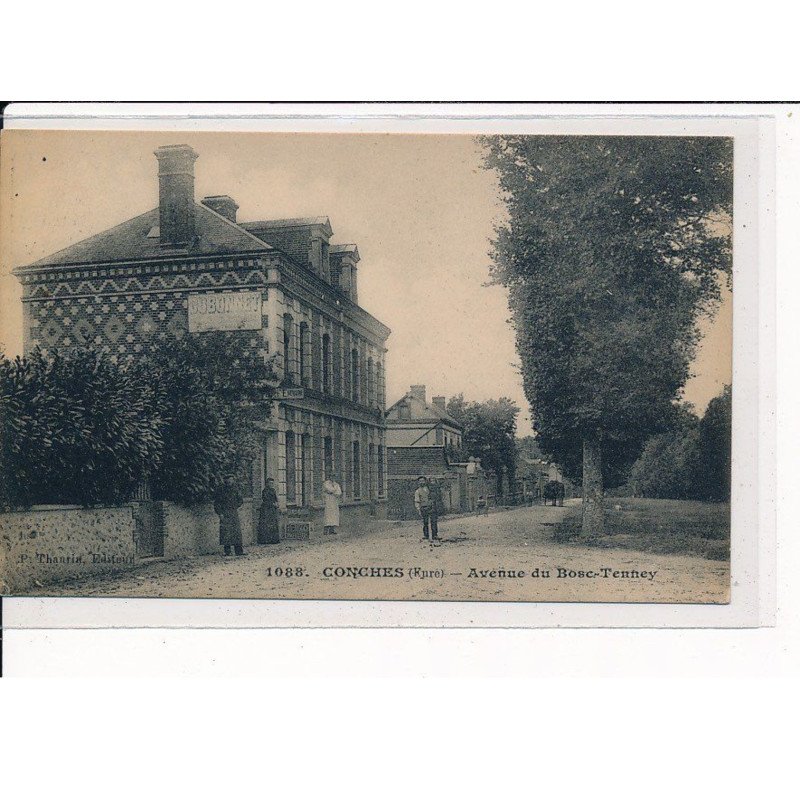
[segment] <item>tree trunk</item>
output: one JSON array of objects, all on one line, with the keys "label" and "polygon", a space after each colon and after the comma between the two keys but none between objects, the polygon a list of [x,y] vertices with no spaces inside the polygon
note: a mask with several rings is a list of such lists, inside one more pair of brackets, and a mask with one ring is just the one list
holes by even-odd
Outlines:
[{"label": "tree trunk", "polygon": [[582,520],[582,532],[583,536],[594,535],[602,535],[604,531],[604,518],[602,472],[602,455],[601,448],[598,442],[594,440],[583,440],[583,497]]}]

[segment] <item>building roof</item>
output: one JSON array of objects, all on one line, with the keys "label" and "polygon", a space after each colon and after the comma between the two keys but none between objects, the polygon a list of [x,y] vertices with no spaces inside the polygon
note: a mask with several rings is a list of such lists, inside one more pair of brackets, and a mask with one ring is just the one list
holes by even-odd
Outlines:
[{"label": "building roof", "polygon": [[[426,423],[433,424],[439,422],[444,422],[459,430],[463,430],[463,426],[445,411],[433,404],[429,404],[408,391],[404,396],[392,405],[386,412],[386,423]],[[400,417],[400,406],[405,406],[410,410],[407,417]]]},{"label": "building roof", "polygon": [[330,250],[330,255],[336,255],[348,253],[353,253],[358,254],[358,249],[356,244],[352,243],[345,244],[335,244],[331,245]]},{"label": "building roof", "polygon": [[443,447],[399,447],[387,447],[387,467],[390,475],[406,475],[416,477],[423,475],[431,475],[440,474],[450,468],[445,451]]},{"label": "building roof", "polygon": [[240,223],[241,227],[248,229],[275,229],[297,227],[307,227],[320,226],[327,227],[330,236],[333,232],[330,223],[329,217],[325,216],[318,216],[314,217],[290,218],[244,222]]},{"label": "building roof", "polygon": [[162,247],[158,236],[159,208],[154,209],[34,262],[21,270],[51,266],[63,266],[75,264],[102,263],[164,258],[176,254],[195,256],[217,255],[241,252],[268,251],[275,249],[268,244],[204,205],[195,203],[195,222],[196,238],[194,243],[188,247],[171,249]]}]

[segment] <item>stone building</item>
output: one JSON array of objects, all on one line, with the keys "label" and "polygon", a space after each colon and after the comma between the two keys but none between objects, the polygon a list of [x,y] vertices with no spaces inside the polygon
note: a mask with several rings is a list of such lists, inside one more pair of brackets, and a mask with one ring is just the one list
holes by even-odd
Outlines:
[{"label": "stone building", "polygon": [[358,305],[358,248],[353,244],[332,244],[333,231],[328,217],[239,222],[236,201],[222,194],[195,202],[194,177],[195,150],[185,144],[158,147],[158,207],[14,272],[23,284],[25,349],[38,345],[46,350],[74,346],[93,346],[118,359],[134,358],[154,348],[156,341],[217,330],[236,330],[243,346],[272,361],[282,379],[271,416],[257,423],[261,444],[246,494],[257,499],[267,477],[275,478],[282,509],[317,514],[322,505],[321,486],[326,475],[337,471],[343,487],[343,525],[358,515],[383,513],[386,497],[385,360],[388,328]]}]

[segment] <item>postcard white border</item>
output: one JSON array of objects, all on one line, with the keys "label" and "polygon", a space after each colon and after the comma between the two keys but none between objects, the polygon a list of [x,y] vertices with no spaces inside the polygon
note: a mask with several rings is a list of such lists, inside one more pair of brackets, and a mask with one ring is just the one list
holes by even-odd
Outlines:
[{"label": "postcard white border", "polygon": [[731,603],[727,605],[580,603],[389,602],[345,601],[8,598],[3,601],[3,626],[10,629],[77,628],[314,628],[427,627],[431,628],[642,627],[697,628],[756,627],[776,624],[775,453],[775,121],[781,106],[633,105],[378,105],[194,105],[190,111],[179,105],[13,104],[6,109],[5,124],[8,129],[253,131],[453,133],[472,134],[498,132],[575,134],[726,135],[735,136],[734,285],[734,404]]}]

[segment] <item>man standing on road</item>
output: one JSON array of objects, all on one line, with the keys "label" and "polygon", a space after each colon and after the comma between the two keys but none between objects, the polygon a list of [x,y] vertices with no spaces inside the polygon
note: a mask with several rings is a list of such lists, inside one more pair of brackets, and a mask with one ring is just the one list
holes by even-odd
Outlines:
[{"label": "man standing on road", "polygon": [[430,489],[428,485],[428,479],[424,476],[418,477],[418,487],[415,492],[414,501],[417,512],[421,518],[423,523],[423,540],[438,541],[438,515]]}]

